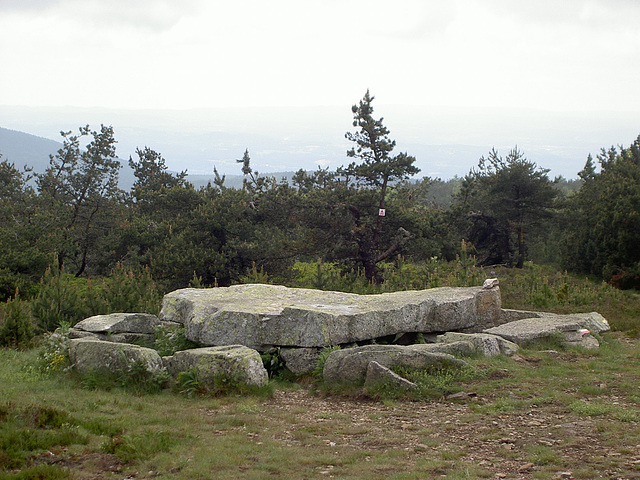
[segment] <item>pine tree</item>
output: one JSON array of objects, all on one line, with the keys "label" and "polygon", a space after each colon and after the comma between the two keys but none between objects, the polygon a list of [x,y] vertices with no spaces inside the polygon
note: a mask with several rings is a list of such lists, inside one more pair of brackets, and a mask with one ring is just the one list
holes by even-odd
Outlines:
[{"label": "pine tree", "polygon": [[347,157],[358,159],[361,163],[353,162],[346,167],[338,168],[338,174],[344,178],[347,183],[352,179],[358,185],[375,191],[377,198],[377,212],[363,212],[355,205],[351,206],[350,211],[358,223],[368,215],[378,215],[373,225],[365,227],[366,233],[358,238],[360,260],[364,267],[367,278],[376,283],[380,281],[377,264],[395,254],[412,235],[404,230],[394,237],[390,246],[382,251],[380,241],[386,214],[386,200],[389,187],[394,182],[406,179],[420,171],[414,164],[415,158],[405,153],[400,153],[394,156],[390,155],[396,146],[395,140],[390,139],[388,129],[383,123],[383,118],[375,120],[372,105],[374,98],[368,90],[359,104],[352,106],[353,126],[360,129],[354,132],[346,132],[345,137],[356,145],[347,152]]},{"label": "pine tree", "polygon": [[516,146],[503,159],[494,148],[487,157],[482,157],[479,161],[478,168],[473,170],[465,177],[458,199],[457,211],[462,211],[469,224],[466,236],[484,257],[480,261],[485,265],[502,263],[522,268],[527,254],[527,234],[552,215],[555,199],[558,194],[553,181],[548,178],[547,174],[550,170],[539,168],[535,163],[528,160]]}]

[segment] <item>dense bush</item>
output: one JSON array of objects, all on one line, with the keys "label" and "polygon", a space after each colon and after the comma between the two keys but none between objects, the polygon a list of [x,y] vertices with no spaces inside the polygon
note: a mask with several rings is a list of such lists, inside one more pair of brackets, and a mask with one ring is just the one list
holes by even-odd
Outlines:
[{"label": "dense bush", "polygon": [[25,301],[21,300],[17,292],[15,297],[8,300],[0,309],[0,346],[7,346],[17,348],[24,347],[28,347],[31,343],[35,335],[35,329],[30,312],[29,304]]},{"label": "dense bush", "polygon": [[640,288],[640,196],[640,135],[633,144],[627,148],[604,150],[596,157],[600,168],[598,172],[591,156],[579,176],[585,181],[580,190],[569,199],[565,221],[569,227],[564,230],[562,263],[571,270],[594,274],[613,282],[622,288]]}]

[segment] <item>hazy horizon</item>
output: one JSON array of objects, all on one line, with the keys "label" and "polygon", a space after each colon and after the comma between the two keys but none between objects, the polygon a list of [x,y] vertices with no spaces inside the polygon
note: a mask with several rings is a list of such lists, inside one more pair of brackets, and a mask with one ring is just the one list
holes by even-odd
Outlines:
[{"label": "hazy horizon", "polygon": [[[211,175],[214,167],[222,174],[241,174],[236,162],[248,148],[254,169],[264,173],[328,167],[332,170],[349,162],[345,152],[351,146],[344,136],[346,131],[353,130],[350,106],[258,108],[244,107],[236,108],[168,110],[65,107],[32,107],[0,105],[0,126],[61,142],[60,130],[74,130],[87,123],[96,128],[101,124],[113,125],[118,157],[125,159],[135,157],[135,148],[147,146],[161,153],[172,170]],[[640,133],[640,125],[634,112],[553,112],[523,108],[485,110],[480,108],[375,105],[374,115],[384,117],[384,122],[397,142],[396,152],[406,152],[417,157],[416,165],[422,170],[418,177],[427,176],[445,178],[464,175],[494,147],[503,155],[516,146],[540,167],[550,169],[550,175],[575,178],[584,165],[588,154],[596,155],[601,149],[619,145],[628,146]]]}]

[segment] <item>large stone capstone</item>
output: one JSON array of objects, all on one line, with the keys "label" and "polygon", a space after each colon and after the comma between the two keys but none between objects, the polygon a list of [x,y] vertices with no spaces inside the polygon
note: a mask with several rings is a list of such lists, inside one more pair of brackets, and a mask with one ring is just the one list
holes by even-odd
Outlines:
[{"label": "large stone capstone", "polygon": [[409,291],[371,295],[362,295],[278,286],[274,285],[249,284],[221,288],[201,289],[180,289],[164,296],[160,320],[176,322],[185,325],[185,337],[206,346],[217,346],[239,344],[263,351],[271,346],[292,347],[322,347],[363,341],[410,332],[443,332],[455,330],[478,331],[501,324],[501,300],[498,285],[459,288],[445,287],[419,291]]}]

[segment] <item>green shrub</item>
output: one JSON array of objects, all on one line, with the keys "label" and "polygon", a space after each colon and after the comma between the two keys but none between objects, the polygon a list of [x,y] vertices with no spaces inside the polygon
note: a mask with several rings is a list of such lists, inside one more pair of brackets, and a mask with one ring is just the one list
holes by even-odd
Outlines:
[{"label": "green shrub", "polygon": [[166,387],[171,377],[166,370],[161,370],[157,372],[152,372],[148,371],[144,362],[139,360],[129,364],[126,369],[116,372],[118,385],[122,388],[137,394],[157,393]]},{"label": "green shrub", "polygon": [[104,442],[101,448],[105,453],[115,455],[120,458],[123,462],[131,462],[135,460],[142,461],[158,453],[170,451],[172,447],[178,443],[178,440],[173,432],[165,431],[146,431],[138,434],[130,433],[113,436]]},{"label": "green shrub", "polygon": [[429,367],[422,369],[412,369],[402,368],[394,369],[396,373],[416,384],[418,388],[409,394],[417,398],[440,398],[446,395],[460,391],[460,385],[482,376],[482,372],[470,365],[465,366],[452,365],[448,366],[439,366]]},{"label": "green shrub", "polygon": [[88,309],[86,299],[86,281],[77,278],[64,272],[56,263],[48,268],[41,280],[38,293],[32,302],[32,309],[33,315],[36,319],[39,330],[43,332],[50,332],[63,324],[74,325],[88,316]]},{"label": "green shrub", "polygon": [[277,378],[282,379],[288,376],[287,373],[290,373],[286,366],[284,361],[281,356],[279,347],[274,347],[261,354],[263,365],[267,371],[269,378]]},{"label": "green shrub", "polygon": [[134,362],[129,363],[126,368],[116,370],[96,369],[82,374],[79,378],[81,384],[84,388],[94,390],[103,390],[108,391],[114,388],[119,388],[137,395],[151,394],[158,393],[168,386],[171,379],[170,375],[166,370],[154,371],[149,371],[143,361],[138,360]]},{"label": "green shrub", "polygon": [[454,261],[448,262],[434,257],[420,264],[408,262],[401,256],[397,256],[394,262],[383,263],[379,265],[383,281],[379,284],[370,284],[362,270],[350,270],[336,263],[323,263],[320,259],[316,262],[296,262],[292,268],[292,276],[288,284],[295,287],[312,288],[361,294],[372,294],[408,290],[416,290],[446,286],[480,286],[487,277],[487,272],[475,265],[475,258],[468,251],[467,245],[463,243],[463,248]]},{"label": "green shrub", "polygon": [[38,293],[31,303],[33,314],[37,321],[39,329],[44,332],[52,331],[62,324],[74,325],[88,316],[118,312],[140,312],[158,314],[161,302],[161,297],[148,269],[128,270],[118,264],[110,276],[94,281],[77,278],[66,273],[55,264],[48,268],[41,280]]},{"label": "green shrub", "polygon": [[207,391],[200,380],[198,369],[194,367],[186,371],[179,372],[177,376],[177,384],[176,388],[180,394],[182,394],[191,397],[195,395],[202,395]]},{"label": "green shrub", "polygon": [[264,271],[264,267],[262,265],[259,269],[254,261],[251,268],[247,270],[246,274],[239,277],[240,284],[267,284],[272,283],[269,278],[267,273]]},{"label": "green shrub", "polygon": [[31,343],[35,335],[35,330],[28,303],[20,299],[16,291],[14,298],[8,300],[0,312],[0,346],[6,346],[16,348],[28,347]]},{"label": "green shrub", "polygon": [[323,378],[323,372],[325,363],[329,356],[332,352],[340,349],[340,346],[333,346],[329,347],[324,347],[319,356],[315,366],[312,372],[312,376],[314,377],[316,382],[321,382]]},{"label": "green shrub", "polygon": [[158,314],[161,302],[161,296],[148,268],[133,270],[124,268],[121,264],[117,264],[109,276],[103,279],[100,284],[94,287],[97,291],[95,302],[97,309],[91,314],[121,312],[136,312]]},{"label": "green shrub", "polygon": [[185,336],[185,328],[181,325],[161,325],[155,328],[155,336],[154,349],[158,351],[159,355],[164,356],[170,356],[179,351],[197,348],[198,344],[189,340]]}]

